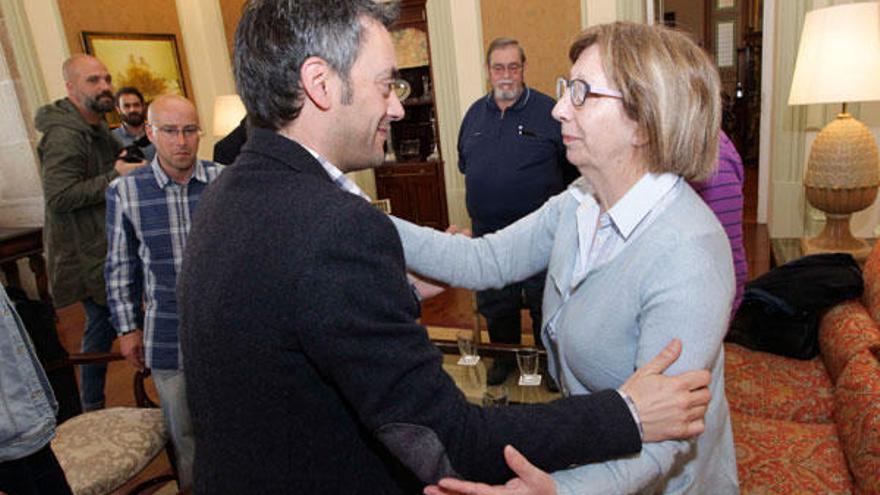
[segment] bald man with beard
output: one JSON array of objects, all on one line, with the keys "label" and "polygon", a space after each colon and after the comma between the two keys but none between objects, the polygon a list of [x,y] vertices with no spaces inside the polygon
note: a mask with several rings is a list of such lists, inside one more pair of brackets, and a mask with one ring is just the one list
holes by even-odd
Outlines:
[{"label": "bald man with beard", "polygon": [[106,266],[107,296],[113,323],[120,338],[121,353],[137,369],[150,368],[161,402],[164,415],[176,452],[180,488],[191,486],[194,448],[191,422],[184,385],[183,364],[179,350],[176,281],[192,219],[202,192],[222,172],[222,166],[197,159],[197,152],[201,133],[197,111],[190,101],[180,96],[166,95],[155,99],[148,111],[147,135],[156,148],[156,155],[149,166],[113,181],[107,191],[107,214],[108,250]]},{"label": "bald man with beard", "polygon": [[[55,305],[60,308],[80,301],[85,310],[86,321],[82,344],[83,352],[107,352],[111,348],[115,333],[110,323],[102,271],[106,250],[104,231],[105,204],[104,193],[110,181],[143,166],[146,162],[128,163],[120,159],[120,144],[112,137],[103,115],[114,107],[111,77],[104,64],[94,57],[80,54],[71,57],[61,66],[68,96],[39,109],[35,121],[36,128],[43,133],[38,148],[45,202],[45,219],[44,236],[49,256],[48,265]],[[83,409],[91,410],[103,408],[106,364],[83,366],[81,376]]]}]

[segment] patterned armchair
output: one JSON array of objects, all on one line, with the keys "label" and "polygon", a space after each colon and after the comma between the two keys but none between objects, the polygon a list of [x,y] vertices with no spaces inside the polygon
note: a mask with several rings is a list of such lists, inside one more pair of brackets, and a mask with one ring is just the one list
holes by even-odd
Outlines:
[{"label": "patterned armchair", "polygon": [[[134,391],[137,407],[114,407],[80,414],[60,424],[51,443],[52,448],[63,470],[74,495],[100,495],[110,493],[136,477],[165,447],[174,466],[173,453],[161,411],[147,396],[144,383],[149,374],[148,370],[135,373],[134,379]],[[91,353],[72,355],[65,359],[48,364],[47,371],[67,366],[123,359],[121,355],[113,353]],[[165,475],[140,483],[129,493],[140,493],[175,479],[173,475]]]},{"label": "patterned armchair", "polygon": [[870,254],[864,271],[865,291],[861,299],[846,301],[834,307],[824,315],[819,332],[821,355],[809,361],[801,361],[749,350],[734,344],[726,344],[725,376],[727,397],[730,404],[741,489],[744,494],[820,493],[825,494],[880,494],[880,326],[880,242]]}]

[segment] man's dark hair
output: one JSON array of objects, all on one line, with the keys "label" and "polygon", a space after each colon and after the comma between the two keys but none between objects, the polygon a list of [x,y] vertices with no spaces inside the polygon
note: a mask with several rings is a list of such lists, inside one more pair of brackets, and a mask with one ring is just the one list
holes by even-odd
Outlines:
[{"label": "man's dark hair", "polygon": [[121,95],[131,94],[137,96],[142,104],[146,103],[141,92],[137,88],[130,86],[126,86],[121,88],[116,92],[115,97],[115,104],[118,108]]},{"label": "man's dark hair", "polygon": [[363,17],[374,19],[387,27],[395,20],[398,10],[397,3],[377,3],[373,0],[251,0],[244,8],[235,36],[234,69],[238,92],[246,108],[252,125],[277,130],[298,117],[304,102],[304,93],[299,80],[301,66],[308,57],[318,56],[340,75],[345,85],[342,103],[352,100],[349,73],[359,51],[363,36]]}]

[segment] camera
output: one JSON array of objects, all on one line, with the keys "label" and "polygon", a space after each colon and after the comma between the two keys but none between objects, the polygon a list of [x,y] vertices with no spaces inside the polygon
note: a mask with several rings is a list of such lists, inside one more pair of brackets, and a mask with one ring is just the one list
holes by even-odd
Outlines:
[{"label": "camera", "polygon": [[123,148],[126,152],[125,156],[121,157],[122,160],[129,163],[134,163],[147,160],[146,159],[145,155],[140,147],[137,143],[133,143]]}]

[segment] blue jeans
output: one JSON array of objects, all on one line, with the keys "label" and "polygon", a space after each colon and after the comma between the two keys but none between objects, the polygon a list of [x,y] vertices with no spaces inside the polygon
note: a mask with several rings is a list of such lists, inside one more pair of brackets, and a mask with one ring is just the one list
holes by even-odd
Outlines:
[{"label": "blue jeans", "polygon": [[[111,323],[109,308],[95,302],[90,298],[82,301],[86,316],[86,323],[82,341],[82,352],[110,352],[116,333]],[[84,412],[104,408],[104,390],[107,366],[106,364],[81,365],[81,399]]]},{"label": "blue jeans", "polygon": [[151,369],[153,380],[160,398],[161,406],[167,427],[170,433],[176,456],[176,465],[178,473],[178,485],[181,490],[192,485],[194,452],[194,439],[191,418],[187,402],[183,370],[169,370]]}]

